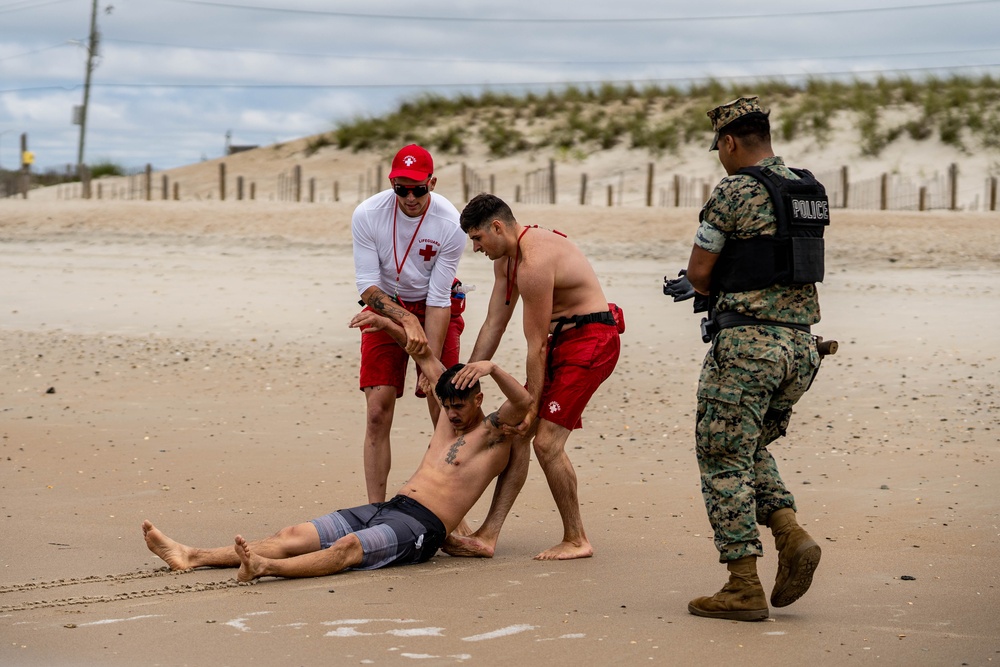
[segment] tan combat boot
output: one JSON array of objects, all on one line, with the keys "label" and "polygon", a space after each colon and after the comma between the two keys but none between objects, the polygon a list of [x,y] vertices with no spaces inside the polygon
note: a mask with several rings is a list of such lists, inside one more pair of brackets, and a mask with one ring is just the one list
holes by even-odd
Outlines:
[{"label": "tan combat boot", "polygon": [[768,524],[775,538],[775,544],[778,551],[779,564],[774,587],[770,597],[771,604],[776,607],[783,607],[791,604],[801,597],[810,587],[814,572],[820,560],[821,549],[805,530],[797,524],[794,511],[789,507],[773,512],[769,518]]},{"label": "tan combat boot", "polygon": [[713,596],[696,598],[689,603],[688,609],[691,614],[703,617],[743,621],[757,621],[767,619],[769,612],[763,588],[756,571],[756,556],[749,556],[726,563],[730,576],[727,584]]}]

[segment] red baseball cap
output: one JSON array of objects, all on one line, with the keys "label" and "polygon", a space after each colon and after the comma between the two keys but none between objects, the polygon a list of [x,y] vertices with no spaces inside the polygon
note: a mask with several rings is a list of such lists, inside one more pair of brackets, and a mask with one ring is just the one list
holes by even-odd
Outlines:
[{"label": "red baseball cap", "polygon": [[429,178],[433,173],[433,160],[429,152],[419,145],[411,144],[399,150],[393,160],[388,178],[392,179],[400,177],[420,181]]}]

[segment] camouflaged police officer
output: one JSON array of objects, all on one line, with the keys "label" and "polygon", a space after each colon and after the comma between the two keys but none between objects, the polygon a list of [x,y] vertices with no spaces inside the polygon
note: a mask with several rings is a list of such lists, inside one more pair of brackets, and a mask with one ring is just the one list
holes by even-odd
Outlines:
[{"label": "camouflaged police officer", "polygon": [[[690,601],[689,612],[704,617],[750,621],[768,618],[768,601],[756,570],[756,560],[764,554],[757,524],[770,526],[780,560],[769,602],[777,608],[790,604],[807,592],[821,555],[820,547],[796,521],[796,502],[783,482],[768,446],[785,433],[792,407],[808,389],[818,369],[821,356],[809,328],[821,319],[815,281],[823,276],[822,227],[829,223],[825,192],[806,170],[791,170],[771,149],[769,117],[755,97],[743,97],[708,111],[715,134],[712,145],[727,173],[703,208],[687,270],[677,279],[665,281],[664,292],[678,300],[696,296],[695,311],[708,310],[702,329],[711,345],[699,378],[696,443],[702,490],[717,549],[730,574],[727,583],[715,594]],[[794,220],[796,207],[805,219]],[[808,241],[789,240],[798,234]]]}]

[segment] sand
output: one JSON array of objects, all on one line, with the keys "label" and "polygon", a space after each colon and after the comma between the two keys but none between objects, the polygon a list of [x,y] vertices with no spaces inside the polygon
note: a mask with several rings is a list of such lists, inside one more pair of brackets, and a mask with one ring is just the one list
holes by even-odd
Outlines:
[{"label": "sand", "polygon": [[[804,522],[823,548],[823,559],[809,594],[759,624],[697,619],[685,610],[689,598],[715,592],[724,581],[701,498],[693,448],[694,392],[704,348],[689,304],[674,304],[660,293],[661,277],[685,265],[697,210],[521,205],[518,218],[566,232],[588,252],[610,298],[625,307],[628,326],[618,369],[599,391],[569,443],[594,559],[539,563],[530,557],[559,540],[561,524],[537,463],[505,526],[494,560],[466,560],[440,555],[420,566],[237,586],[229,569],[171,573],[145,547],[139,525],[147,517],[168,534],[195,546],[228,545],[236,533],[254,537],[364,499],[362,465],[363,399],[356,387],[358,335],[346,325],[356,308],[347,203],[55,201],[0,200],[0,665],[366,664],[770,664],[986,665],[1000,661],[1000,502],[998,496],[1000,265],[1000,215],[980,213],[887,214],[834,211],[818,334],[841,342],[796,410],[788,436],[772,446]],[[425,406],[408,394],[397,406],[390,488],[399,485],[418,462],[430,433]],[[466,352],[483,320],[490,277],[488,262],[469,251],[461,264],[461,279],[478,287],[468,298]],[[515,374],[524,374],[518,311],[496,359]],[[758,569],[769,587],[777,560],[768,538]],[[486,404],[498,402],[496,387],[486,385]],[[489,492],[470,517],[485,515]]]}]

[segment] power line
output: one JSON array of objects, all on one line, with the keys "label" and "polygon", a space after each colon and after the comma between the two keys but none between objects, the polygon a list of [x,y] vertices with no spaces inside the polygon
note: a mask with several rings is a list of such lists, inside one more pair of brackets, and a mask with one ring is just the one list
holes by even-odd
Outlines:
[{"label": "power line", "polygon": [[956,2],[948,2],[853,9],[815,10],[808,11],[736,15],[732,14],[712,16],[623,18],[619,17],[595,18],[576,18],[570,17],[540,18],[471,17],[383,15],[325,10],[315,10],[247,5],[206,0],[160,0],[166,2],[223,8],[289,14],[302,14],[373,20],[384,20],[414,22],[420,21],[477,23],[554,24],[595,24],[704,22],[802,17],[880,13],[944,8],[988,4],[996,4],[999,0],[960,0]]},{"label": "power line", "polygon": [[[948,72],[963,70],[1000,68],[1000,63],[986,64],[864,70],[815,73],[805,72],[770,74],[755,74],[724,76],[705,75],[689,77],[600,80],[513,82],[415,83],[310,84],[185,83],[113,82],[93,83],[92,87],[144,90],[162,88],[166,89],[211,90],[328,90],[353,89],[392,89],[491,88],[527,88],[572,86],[686,84],[715,80],[723,83],[735,81],[762,81],[788,79],[832,79],[851,76],[894,75],[917,73]],[[73,91],[79,89],[79,84],[65,86],[53,85],[28,88],[0,90],[0,94],[35,92],[50,90]]]},{"label": "power line", "polygon": [[[541,65],[700,65],[723,63],[731,63],[732,59],[712,60],[630,60],[617,61],[492,59],[479,59],[459,57],[432,58],[408,55],[400,56],[361,55],[302,52],[187,45],[124,39],[107,38],[104,43],[131,44],[161,48],[169,48],[231,53],[238,53],[313,58],[344,59],[351,60],[460,63]],[[781,62],[791,60],[839,60],[955,55],[1000,51],[1000,46],[990,48],[896,53],[862,54],[853,55],[843,54],[824,56],[797,55],[769,58],[740,58],[740,63]]]},{"label": "power line", "polygon": [[0,14],[10,13],[27,9],[36,9],[55,4],[59,4],[75,0],[51,0],[48,2],[39,2],[36,0],[24,0],[26,1],[12,3],[8,5],[4,5],[0,6]]},{"label": "power line", "polygon": [[1,58],[0,57],[0,62],[32,55],[54,49],[72,45],[72,43],[68,41],[31,51]]}]

